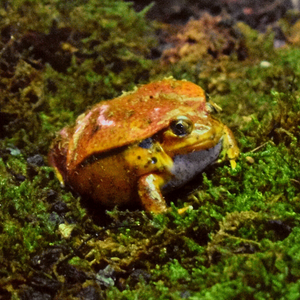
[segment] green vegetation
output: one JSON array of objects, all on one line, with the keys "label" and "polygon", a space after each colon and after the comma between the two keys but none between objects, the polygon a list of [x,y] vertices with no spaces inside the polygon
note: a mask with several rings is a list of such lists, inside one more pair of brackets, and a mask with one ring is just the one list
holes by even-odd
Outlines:
[{"label": "green vegetation", "polygon": [[[46,299],[96,299],[110,299],[300,299],[300,281],[300,152],[299,148],[300,132],[300,49],[291,44],[281,49],[273,49],[273,35],[271,31],[262,35],[243,24],[236,24],[235,29],[247,55],[241,61],[237,52],[215,58],[208,54],[192,63],[181,59],[174,64],[149,60],[150,49],[155,45],[155,26],[145,19],[145,12],[135,13],[128,2],[107,0],[99,2],[95,0],[59,1],[18,1],[8,2],[0,5],[0,27],[1,31],[0,52],[0,248],[0,294],[9,299],[30,299],[34,296]],[[231,169],[228,162],[216,163],[194,182],[199,187],[191,193],[183,192],[179,199],[172,194],[168,198],[173,209],[166,214],[154,216],[143,211],[113,210],[106,213],[92,214],[80,198],[60,186],[46,160],[48,150],[56,132],[66,124],[70,123],[89,106],[102,100],[112,98],[136,85],[169,75],[190,80],[202,86],[209,94],[211,99],[223,108],[220,118],[233,130],[242,152],[235,170]],[[177,208],[190,205],[194,208],[179,216]],[[50,39],[54,37],[60,42],[53,46]],[[187,187],[187,191],[192,191],[192,184]],[[288,32],[286,20],[283,28]]]}]

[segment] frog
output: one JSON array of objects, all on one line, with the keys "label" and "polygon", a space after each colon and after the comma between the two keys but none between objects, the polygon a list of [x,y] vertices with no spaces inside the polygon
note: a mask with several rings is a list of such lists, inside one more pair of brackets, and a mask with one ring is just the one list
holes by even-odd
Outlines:
[{"label": "frog", "polygon": [[214,112],[219,109],[218,105],[207,99],[206,94],[200,86],[189,81],[176,79],[170,77],[136,87],[133,91],[127,92],[116,98],[99,102],[78,117],[74,125],[63,128],[52,143],[48,156],[49,163],[54,169],[57,177],[63,186],[67,185],[84,199],[91,200],[105,208],[139,206],[146,211],[156,214],[167,212],[169,208],[165,198],[166,194],[181,187],[198,175],[210,165],[218,161],[229,160],[232,168],[236,168],[236,161],[239,155],[239,149],[232,131],[219,120],[215,116]]}]

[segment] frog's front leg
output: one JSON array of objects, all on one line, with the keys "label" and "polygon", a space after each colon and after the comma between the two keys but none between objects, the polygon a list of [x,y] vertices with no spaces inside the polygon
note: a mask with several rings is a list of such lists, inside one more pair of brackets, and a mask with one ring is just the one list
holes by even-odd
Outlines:
[{"label": "frog's front leg", "polygon": [[162,213],[167,211],[167,206],[164,198],[161,191],[161,187],[164,183],[164,179],[160,176],[156,174],[148,174],[140,177],[138,183],[138,193],[141,200],[142,205],[146,211],[150,211],[154,213]]},{"label": "frog's front leg", "polygon": [[239,154],[239,149],[237,145],[236,141],[232,132],[228,127],[224,125],[223,147],[223,149],[221,155],[221,160],[225,159],[227,155],[227,157],[230,161],[231,167],[234,169],[236,166],[236,159],[238,158]]}]

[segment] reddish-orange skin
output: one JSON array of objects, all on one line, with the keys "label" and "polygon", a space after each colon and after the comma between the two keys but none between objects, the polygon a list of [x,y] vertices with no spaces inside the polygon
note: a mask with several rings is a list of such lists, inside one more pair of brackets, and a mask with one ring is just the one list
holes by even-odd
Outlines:
[{"label": "reddish-orange skin", "polygon": [[[97,104],[89,111],[85,114],[83,123],[84,127],[78,141],[71,138],[69,148],[70,150],[67,156],[67,160],[70,164],[69,168],[71,169],[80,163],[89,155],[96,152],[98,153],[133,143],[138,140],[141,140],[153,135],[160,130],[168,126],[174,110],[179,107],[178,98],[174,99],[170,98],[163,98],[161,94],[165,94],[169,96],[173,94],[185,96],[179,104],[183,107],[193,108],[200,111],[204,111],[206,102],[204,92],[200,87],[190,82],[185,81],[163,80],[158,83],[156,82],[145,85],[139,88],[136,92],[102,103]],[[101,131],[97,122],[99,116],[103,116],[108,125],[102,126]],[[79,126],[80,121],[77,121],[77,131]],[[77,155],[75,160],[75,151]]]},{"label": "reddish-orange skin", "polygon": [[[81,194],[88,196],[108,206],[128,204],[140,201],[147,210],[158,212],[165,211],[166,208],[162,194],[158,197],[160,186],[171,178],[170,172],[173,155],[208,149],[215,146],[223,136],[226,136],[226,148],[231,148],[235,151],[227,155],[232,159],[236,158],[238,154],[238,149],[231,131],[220,122],[210,117],[204,91],[199,86],[187,81],[178,81],[171,78],[141,86],[135,91],[123,95],[115,99],[101,102],[85,113],[78,117],[75,126],[64,128],[54,143],[49,153],[49,162],[56,170],[58,176],[63,182],[68,184]],[[173,135],[168,128],[171,122],[180,115],[188,117],[191,122],[203,128],[211,128],[207,134],[194,138],[198,143],[192,144],[186,139]],[[143,140],[156,134],[160,136],[159,141],[152,151],[136,146]],[[158,160],[157,164],[153,166],[149,163],[150,157],[156,156]],[[159,201],[159,205],[153,203]],[[149,175],[154,173],[154,177]]]}]

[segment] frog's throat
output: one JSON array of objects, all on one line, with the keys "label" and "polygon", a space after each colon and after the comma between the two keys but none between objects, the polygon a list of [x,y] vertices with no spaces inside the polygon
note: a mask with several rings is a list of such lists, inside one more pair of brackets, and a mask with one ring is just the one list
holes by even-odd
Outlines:
[{"label": "frog's throat", "polygon": [[166,184],[162,186],[162,190],[163,194],[167,193],[182,186],[204,170],[208,166],[217,160],[222,148],[222,140],[213,147],[209,149],[191,152],[187,154],[183,155],[177,155],[173,157],[173,165],[170,171],[173,175],[170,179]]}]

